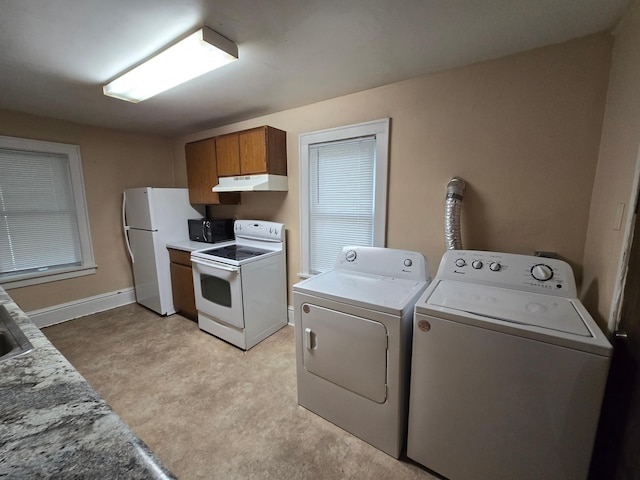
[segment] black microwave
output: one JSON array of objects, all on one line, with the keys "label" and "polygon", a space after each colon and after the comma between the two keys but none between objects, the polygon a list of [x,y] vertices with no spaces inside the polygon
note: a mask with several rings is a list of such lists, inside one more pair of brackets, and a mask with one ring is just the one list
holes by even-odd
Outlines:
[{"label": "black microwave", "polygon": [[234,238],[233,225],[233,219],[209,219],[203,218],[201,219],[189,219],[188,222],[189,236],[190,240],[209,243],[214,243],[226,240],[231,240]]}]

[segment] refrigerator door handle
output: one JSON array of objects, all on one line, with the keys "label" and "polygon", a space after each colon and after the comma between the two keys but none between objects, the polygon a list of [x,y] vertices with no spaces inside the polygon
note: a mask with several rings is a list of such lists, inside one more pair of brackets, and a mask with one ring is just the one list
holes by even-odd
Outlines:
[{"label": "refrigerator door handle", "polygon": [[132,263],[135,263],[134,257],[131,248],[128,233],[130,227],[126,225],[125,209],[126,207],[126,194],[127,193],[123,192],[122,209],[122,221],[124,233],[125,241],[129,255],[131,259]]}]

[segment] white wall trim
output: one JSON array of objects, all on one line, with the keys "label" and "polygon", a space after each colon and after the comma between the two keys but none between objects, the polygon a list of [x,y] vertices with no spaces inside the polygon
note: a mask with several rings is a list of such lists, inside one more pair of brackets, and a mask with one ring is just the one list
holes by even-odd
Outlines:
[{"label": "white wall trim", "polygon": [[294,311],[293,306],[291,306],[289,305],[287,309],[288,320],[288,324],[292,326],[294,326]]},{"label": "white wall trim", "polygon": [[91,314],[96,313],[136,302],[134,288],[128,288],[107,293],[81,299],[37,310],[26,312],[35,325],[41,328]]}]

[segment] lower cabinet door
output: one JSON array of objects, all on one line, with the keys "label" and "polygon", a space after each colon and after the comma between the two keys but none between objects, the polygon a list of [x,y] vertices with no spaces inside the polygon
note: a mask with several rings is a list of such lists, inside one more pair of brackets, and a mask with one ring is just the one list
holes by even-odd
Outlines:
[{"label": "lower cabinet door", "polygon": [[197,322],[197,314],[193,282],[192,268],[172,262],[170,265],[171,278],[173,293],[173,299],[175,310],[182,315]]}]

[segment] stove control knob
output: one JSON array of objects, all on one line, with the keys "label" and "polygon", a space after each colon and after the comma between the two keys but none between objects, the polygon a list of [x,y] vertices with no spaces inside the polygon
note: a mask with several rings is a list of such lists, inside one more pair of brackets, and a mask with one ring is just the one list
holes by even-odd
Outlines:
[{"label": "stove control knob", "polygon": [[538,264],[533,266],[531,270],[531,274],[533,278],[539,281],[546,281],[550,280],[553,276],[553,270],[548,265],[542,264]]},{"label": "stove control knob", "polygon": [[357,254],[355,250],[350,250],[346,252],[346,256],[345,257],[348,262],[352,262],[356,260],[357,256]]},{"label": "stove control knob", "polygon": [[480,260],[474,260],[472,263],[472,267],[475,269],[481,269],[483,266],[483,262]]},{"label": "stove control knob", "polygon": [[496,272],[501,270],[501,264],[498,262],[491,262],[489,266],[489,269],[492,271]]},{"label": "stove control knob", "polygon": [[459,259],[455,260],[455,265],[458,267],[464,267],[466,265],[466,261],[462,258],[457,258]]},{"label": "stove control knob", "polygon": [[412,265],[412,260],[408,258],[404,260],[404,266],[409,267],[413,266]]}]

